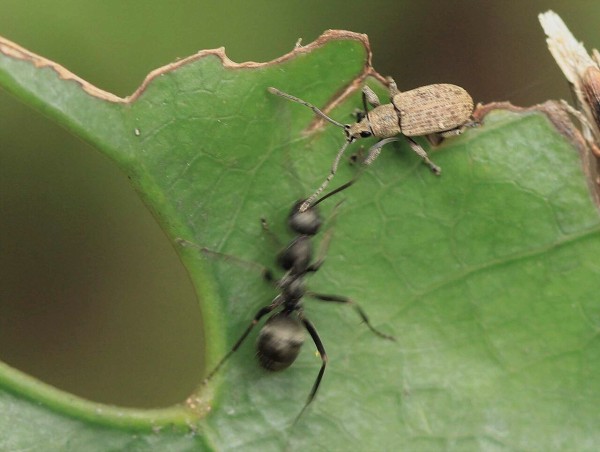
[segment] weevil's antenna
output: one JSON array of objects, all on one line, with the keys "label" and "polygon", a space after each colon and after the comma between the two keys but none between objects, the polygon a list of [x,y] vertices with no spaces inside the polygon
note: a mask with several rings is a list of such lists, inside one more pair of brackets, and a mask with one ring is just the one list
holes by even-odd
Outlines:
[{"label": "weevil's antenna", "polygon": [[[299,103],[309,108],[320,117],[333,124],[343,129],[346,135],[346,141],[337,153],[331,168],[330,173],[321,185],[310,197],[306,199],[298,209],[300,213],[302,213],[312,206],[315,201],[332,180],[337,170],[341,158],[349,144],[355,140],[349,135],[350,126],[341,123],[331,118],[314,105],[306,101],[281,91],[278,89],[270,86],[267,90],[271,93],[287,99],[294,102]],[[336,190],[335,193],[336,193],[342,190]]]},{"label": "weevil's antenna", "polygon": [[323,201],[332,196],[348,188],[354,184],[360,177],[366,168],[365,164],[361,166],[358,173],[349,181],[322,196],[311,204],[311,208],[319,204]]},{"label": "weevil's antenna", "polygon": [[346,149],[350,143],[350,141],[346,141],[342,146],[338,152],[335,158],[333,163],[329,174],[318,189],[308,198],[304,202],[299,208],[299,212],[303,212],[313,205],[313,203],[319,196],[323,190],[327,187],[329,183],[333,178],[337,170],[340,160]]},{"label": "weevil's antenna", "polygon": [[273,87],[269,87],[268,90],[271,93],[285,98],[289,100],[294,102],[299,103],[311,109],[315,113],[324,119],[333,124],[343,129],[347,129],[347,126],[341,123],[334,120],[327,115],[318,108],[312,104],[296,97],[281,91]]}]

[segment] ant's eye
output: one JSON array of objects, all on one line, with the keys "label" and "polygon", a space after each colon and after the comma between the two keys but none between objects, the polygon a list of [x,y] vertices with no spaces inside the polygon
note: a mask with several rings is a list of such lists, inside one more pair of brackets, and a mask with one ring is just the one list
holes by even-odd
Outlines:
[{"label": "ant's eye", "polygon": [[361,131],[360,134],[361,137],[366,138],[371,136],[372,135],[371,132],[367,131]]}]

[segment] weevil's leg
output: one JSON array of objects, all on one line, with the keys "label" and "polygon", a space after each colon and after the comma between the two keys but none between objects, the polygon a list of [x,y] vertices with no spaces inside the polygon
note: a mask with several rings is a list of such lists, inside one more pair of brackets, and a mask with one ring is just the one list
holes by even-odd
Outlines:
[{"label": "weevil's leg", "polygon": [[443,136],[439,133],[433,133],[425,136],[429,143],[433,146],[437,146],[443,142],[444,140],[444,136]]},{"label": "weevil's leg", "polygon": [[256,262],[245,260],[232,255],[227,254],[212,250],[206,247],[203,247],[187,240],[180,238],[174,240],[181,246],[194,248],[207,256],[219,258],[231,263],[248,268],[254,271],[260,272],[265,280],[270,283],[275,284],[276,280],[271,270],[264,266]]},{"label": "weevil's leg", "polygon": [[320,356],[322,363],[321,367],[305,404],[293,423],[296,424],[310,403],[314,400],[324,374],[328,359],[325,349],[316,329],[310,321],[303,316],[300,316],[301,320],[312,339]]},{"label": "weevil's leg", "polygon": [[437,134],[443,138],[447,138],[455,136],[457,136],[463,133],[466,127],[467,126],[462,126],[457,128],[446,131],[440,132]]},{"label": "weevil's leg", "polygon": [[349,157],[350,164],[354,164],[362,160],[365,153],[365,149],[362,145],[360,148]]},{"label": "weevil's leg", "polygon": [[362,92],[363,106],[366,112],[368,112],[367,103],[373,107],[377,107],[381,105],[381,103],[376,93],[368,86],[363,86]]},{"label": "weevil's leg", "polygon": [[252,330],[260,320],[263,317],[281,305],[284,300],[279,294],[271,304],[260,309],[244,332],[231,349],[219,362],[216,366],[208,375],[203,382],[205,384],[213,377],[234,352],[238,350],[238,349]]},{"label": "weevil's leg", "polygon": [[299,212],[305,212],[313,203],[319,196],[323,190],[327,187],[329,183],[333,178],[336,172],[340,162],[341,158],[350,142],[347,140],[337,153],[331,168],[330,173],[321,185],[299,208]]},{"label": "weevil's leg", "polygon": [[394,79],[393,78],[388,76],[386,79],[388,83],[388,87],[391,101],[397,94],[401,94],[397,87],[397,85]]},{"label": "weevil's leg", "polygon": [[408,143],[413,151],[422,158],[424,162],[430,169],[434,174],[439,175],[441,174],[441,168],[433,163],[429,158],[428,154],[426,152],[418,143],[408,136],[404,136],[408,142]]},{"label": "weevil's leg", "polygon": [[471,128],[478,127],[482,124],[480,122],[473,119],[470,119],[470,120],[466,122],[462,125],[453,129],[447,131],[441,132],[440,133],[441,135],[445,137],[449,137],[462,134],[467,128]]},{"label": "weevil's leg", "polygon": [[383,146],[389,143],[397,141],[401,141],[401,137],[391,137],[382,140],[378,142],[370,148],[369,148],[367,156],[362,163],[367,166],[371,165],[373,162],[379,155]]},{"label": "weevil's leg", "polygon": [[394,337],[381,332],[374,328],[369,321],[368,317],[362,308],[354,301],[347,297],[335,295],[328,295],[316,293],[311,291],[307,291],[305,295],[311,297],[320,301],[331,302],[343,303],[353,307],[366,325],[373,333],[385,339],[395,341]]},{"label": "weevil's leg", "polygon": [[459,127],[452,129],[446,131],[433,133],[425,136],[432,145],[437,146],[446,138],[457,136],[463,133],[467,128],[477,127],[481,124],[473,120],[466,123]]},{"label": "weevil's leg", "polygon": [[355,108],[352,113],[351,115],[352,115],[357,123],[364,119],[366,115],[365,111],[358,109],[360,108]]},{"label": "weevil's leg", "polygon": [[[425,150],[416,142],[411,137],[403,136],[408,142],[412,150],[420,156],[434,174],[438,175],[441,173],[441,169],[430,160]],[[370,148],[367,156],[363,162],[363,164],[367,166],[373,163],[373,162],[379,155],[383,146],[389,143],[397,141],[401,141],[402,137],[392,137],[381,140]]]},{"label": "weevil's leg", "polygon": [[368,105],[369,104],[375,107],[380,106],[380,101],[378,97],[374,91],[369,87],[365,85],[362,90],[362,100],[365,116],[370,124]]}]

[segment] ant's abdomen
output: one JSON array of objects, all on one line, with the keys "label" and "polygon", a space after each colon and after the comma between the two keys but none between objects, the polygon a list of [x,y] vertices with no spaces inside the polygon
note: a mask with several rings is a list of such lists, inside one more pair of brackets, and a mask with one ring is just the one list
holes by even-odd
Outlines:
[{"label": "ant's abdomen", "polygon": [[285,369],[291,365],[296,359],[304,342],[304,330],[301,324],[295,316],[292,317],[285,312],[281,312],[269,318],[261,330],[257,342],[257,357],[260,364],[263,368],[273,371],[279,371]]}]

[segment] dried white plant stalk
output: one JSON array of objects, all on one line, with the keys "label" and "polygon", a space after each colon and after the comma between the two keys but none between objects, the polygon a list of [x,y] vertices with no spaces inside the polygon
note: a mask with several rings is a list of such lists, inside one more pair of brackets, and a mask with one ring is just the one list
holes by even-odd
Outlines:
[{"label": "dried white plant stalk", "polygon": [[547,36],[547,43],[550,51],[565,76],[571,85],[578,100],[578,110],[574,109],[564,102],[565,106],[569,112],[578,118],[582,125],[583,134],[594,154],[600,158],[600,55],[597,50],[593,50],[593,57],[589,55],[581,42],[577,41],[560,17],[552,11],[548,11],[539,15],[540,22]]}]

